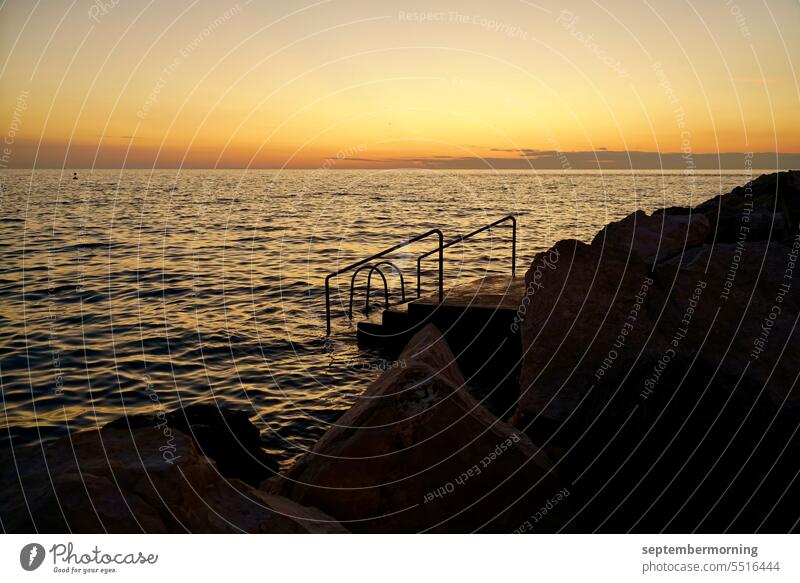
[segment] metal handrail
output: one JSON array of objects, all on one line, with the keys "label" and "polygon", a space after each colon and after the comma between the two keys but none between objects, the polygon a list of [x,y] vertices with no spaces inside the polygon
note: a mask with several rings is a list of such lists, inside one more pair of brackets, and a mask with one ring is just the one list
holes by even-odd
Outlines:
[{"label": "metal handrail", "polygon": [[517,223],[515,215],[508,215],[477,229],[465,235],[460,235],[441,246],[441,249],[434,249],[420,255],[417,259],[417,296],[419,299],[421,292],[420,280],[421,278],[421,261],[432,254],[439,250],[440,252],[445,249],[492,228],[506,221],[511,221],[512,225],[512,251],[511,264],[512,277],[515,277],[516,269],[516,233]]},{"label": "metal handrail", "polygon": [[[350,270],[364,265],[369,262],[384,256],[403,247],[433,235],[437,235],[438,239],[439,265],[439,276],[438,280],[439,296],[439,302],[443,302],[443,242],[444,238],[441,229],[432,229],[422,234],[418,235],[369,257],[349,265],[327,275],[325,279],[326,323],[326,335],[330,335],[331,329],[330,288],[330,279]],[[418,275],[418,289],[419,287],[419,273]],[[427,254],[431,255],[435,250]]]}]

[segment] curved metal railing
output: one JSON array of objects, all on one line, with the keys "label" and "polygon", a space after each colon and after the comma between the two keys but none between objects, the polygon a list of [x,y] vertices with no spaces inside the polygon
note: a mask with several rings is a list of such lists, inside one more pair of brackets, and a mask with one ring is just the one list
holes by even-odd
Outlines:
[{"label": "curved metal railing", "polygon": [[[357,274],[366,269],[370,269],[368,278],[368,282],[371,280],[372,271],[374,266],[366,264],[357,268],[353,273],[351,279],[349,299],[348,316],[352,320],[353,313],[354,293]],[[388,283],[382,271],[378,270],[384,282],[384,294],[386,303],[388,306]],[[367,293],[367,307],[369,303],[369,285],[368,283]]]},{"label": "curved metal railing", "polygon": [[402,270],[393,263],[389,261],[382,261],[373,265],[366,264],[355,270],[351,279],[349,301],[348,316],[352,319],[353,315],[354,293],[357,274],[366,269],[370,269],[367,279],[366,294],[365,312],[369,313],[371,290],[371,281],[373,273],[377,271],[384,283],[384,292],[385,308],[389,307],[388,283],[385,275],[379,266],[387,265],[393,268],[399,276],[401,288],[401,303],[405,303],[405,282]]},{"label": "curved metal railing", "polygon": [[[367,280],[365,312],[369,313],[369,307],[371,287],[371,280],[373,272],[377,271],[382,277],[384,284],[384,290],[385,302],[387,309],[389,304],[388,297],[388,287],[386,278],[379,266],[386,265],[395,270],[399,277],[401,289],[401,303],[405,303],[405,280],[401,269],[396,265],[390,261],[381,261],[372,266],[368,274]],[[352,313],[352,303],[351,305],[351,315]]]}]

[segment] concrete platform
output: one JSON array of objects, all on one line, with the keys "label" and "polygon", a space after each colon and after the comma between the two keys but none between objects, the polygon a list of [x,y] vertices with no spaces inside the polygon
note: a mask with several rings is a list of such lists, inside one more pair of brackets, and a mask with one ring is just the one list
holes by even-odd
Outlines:
[{"label": "concrete platform", "polygon": [[365,347],[382,349],[389,359],[395,359],[413,335],[428,323],[434,323],[444,335],[476,397],[486,398],[485,404],[497,415],[505,417],[519,393],[518,385],[521,344],[518,332],[513,324],[524,293],[524,277],[512,278],[508,276],[491,276],[456,286],[446,291],[443,304],[438,303],[438,294],[427,295],[403,304],[395,305],[375,313],[372,318],[358,322],[358,343]]},{"label": "concrete platform", "polygon": [[[495,275],[455,286],[446,291],[443,306],[467,308],[486,308],[516,311],[522,299],[525,288],[524,277],[513,278],[509,276]],[[435,293],[409,302],[416,305],[438,304]]]},{"label": "concrete platform", "polygon": [[410,336],[422,326],[430,322],[436,324],[444,332],[453,325],[462,328],[466,326],[473,330],[485,328],[490,325],[496,324],[495,320],[508,321],[509,327],[521,302],[525,287],[524,278],[497,275],[454,286],[446,291],[443,303],[438,303],[438,293],[429,294],[405,303],[394,305],[382,311],[380,317],[361,321],[357,325],[359,341],[366,344],[405,343]]}]

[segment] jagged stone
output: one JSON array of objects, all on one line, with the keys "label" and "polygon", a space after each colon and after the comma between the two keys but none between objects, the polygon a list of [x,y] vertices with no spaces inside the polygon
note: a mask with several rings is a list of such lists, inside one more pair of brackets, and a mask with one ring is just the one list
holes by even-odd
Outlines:
[{"label": "jagged stone", "polygon": [[220,533],[225,532],[346,532],[334,519],[314,509],[303,508],[293,502],[265,494],[239,480],[223,478],[213,462],[199,453],[191,439],[177,429],[168,433],[151,426],[123,429],[108,426],[102,429],[80,432],[60,439],[42,448],[37,446],[17,449],[4,455],[0,485],[0,514],[4,528],[9,532],[93,533],[170,532]]},{"label": "jagged stone", "polygon": [[[315,506],[336,517],[351,530],[358,532],[511,532],[519,528],[563,489],[548,459],[529,439],[485,410],[472,397],[444,339],[432,325],[415,335],[400,357],[405,366],[385,372],[327,432],[312,451],[299,459],[286,475],[269,482],[273,491],[305,505]],[[555,531],[569,522],[568,501],[564,501],[534,524],[533,531]]]},{"label": "jagged stone", "polygon": [[[580,517],[605,528],[688,529],[754,528],[767,518],[779,525],[780,518],[770,514],[791,486],[795,470],[789,460],[798,454],[797,428],[800,418],[795,354],[800,351],[800,339],[796,327],[800,313],[800,284],[797,277],[800,234],[774,226],[793,214],[797,197],[797,172],[760,178],[750,185],[691,210],[706,216],[711,227],[703,241],[700,230],[686,238],[678,253],[652,263],[655,247],[663,258],[654,228],[633,229],[634,220],[655,226],[659,217],[680,216],[680,208],[646,218],[642,212],[607,227],[590,245],[564,240],[534,258],[526,277],[527,286],[522,333],[521,395],[512,423],[548,449],[566,480],[581,478],[581,494],[594,501]],[[750,476],[761,476],[764,490],[754,499]],[[666,247],[674,249],[682,237],[669,235]],[[785,209],[775,215],[768,210],[776,206]],[[628,494],[631,484],[641,488]]]}]

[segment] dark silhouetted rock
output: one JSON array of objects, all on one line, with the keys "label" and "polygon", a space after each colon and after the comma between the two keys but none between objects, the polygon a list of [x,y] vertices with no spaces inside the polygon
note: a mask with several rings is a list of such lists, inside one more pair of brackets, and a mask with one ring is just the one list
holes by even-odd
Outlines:
[{"label": "dark silhouetted rock", "polygon": [[[795,493],[796,465],[800,403],[797,393],[800,299],[797,263],[800,241],[797,231],[768,229],[796,211],[796,173],[758,178],[746,192],[742,188],[693,210],[705,209],[711,228],[703,241],[704,220],[686,231],[683,245],[680,229],[664,229],[668,233],[653,265],[658,220],[681,214],[634,215],[603,230],[590,245],[564,240],[534,258],[526,277],[528,287],[522,332],[521,396],[512,421],[558,460],[561,475],[578,483],[576,500],[590,501],[578,516],[586,526],[612,531],[693,530],[786,530],[798,519],[797,511],[786,512],[786,492]],[[714,207],[731,213],[745,198],[757,201],[752,211],[738,211],[728,218],[711,212]],[[761,215],[777,201],[785,210],[765,221]],[[633,217],[648,228],[633,229]],[[663,256],[661,249],[679,250]]]},{"label": "dark silhouetted rock", "polygon": [[717,196],[691,209],[684,207],[672,207],[660,211],[668,215],[703,214],[709,221],[712,230],[706,243],[735,243],[740,239],[742,225],[748,228],[747,239],[752,242],[769,240],[789,243],[792,235],[800,220],[800,170],[763,175],[742,186],[736,187],[729,193]]},{"label": "dark silhouetted rock", "polygon": [[215,461],[220,472],[227,477],[240,479],[254,486],[277,473],[278,464],[263,451],[259,430],[250,420],[251,414],[242,410],[219,408],[216,404],[198,403],[163,414],[161,418],[151,415],[139,415],[124,417],[113,421],[109,426],[118,428],[155,426],[164,423],[170,428],[182,431],[191,437],[201,453]]},{"label": "dark silhouetted rock", "polygon": [[239,480],[224,478],[210,459],[199,454],[192,440],[177,429],[168,434],[150,425],[130,430],[111,427],[77,433],[63,438],[43,448],[36,446],[15,449],[13,457],[8,451],[3,457],[0,479],[0,515],[4,529],[9,532],[92,533],[104,532],[119,533],[149,532],[154,533],[198,532],[203,533],[248,532],[275,533],[310,532],[346,532],[334,519],[318,511],[260,491]]},{"label": "dark silhouetted rock", "polygon": [[639,210],[620,221],[611,223],[598,233],[592,243],[593,247],[599,245],[611,250],[618,256],[623,255],[627,256],[629,252],[637,258],[647,262],[669,258],[679,254],[684,250],[704,243],[710,232],[709,220],[703,214],[673,216],[664,214],[654,214],[650,216]]},{"label": "dark silhouetted rock", "polygon": [[330,514],[354,532],[513,532],[528,522],[533,531],[555,531],[569,522],[568,501],[563,501],[542,514],[536,514],[564,489],[546,456],[524,435],[491,415],[471,397],[450,350],[437,329],[429,325],[415,336],[399,358],[405,365],[385,372],[330,429],[311,452],[299,459],[286,475],[270,481],[272,491]]}]

